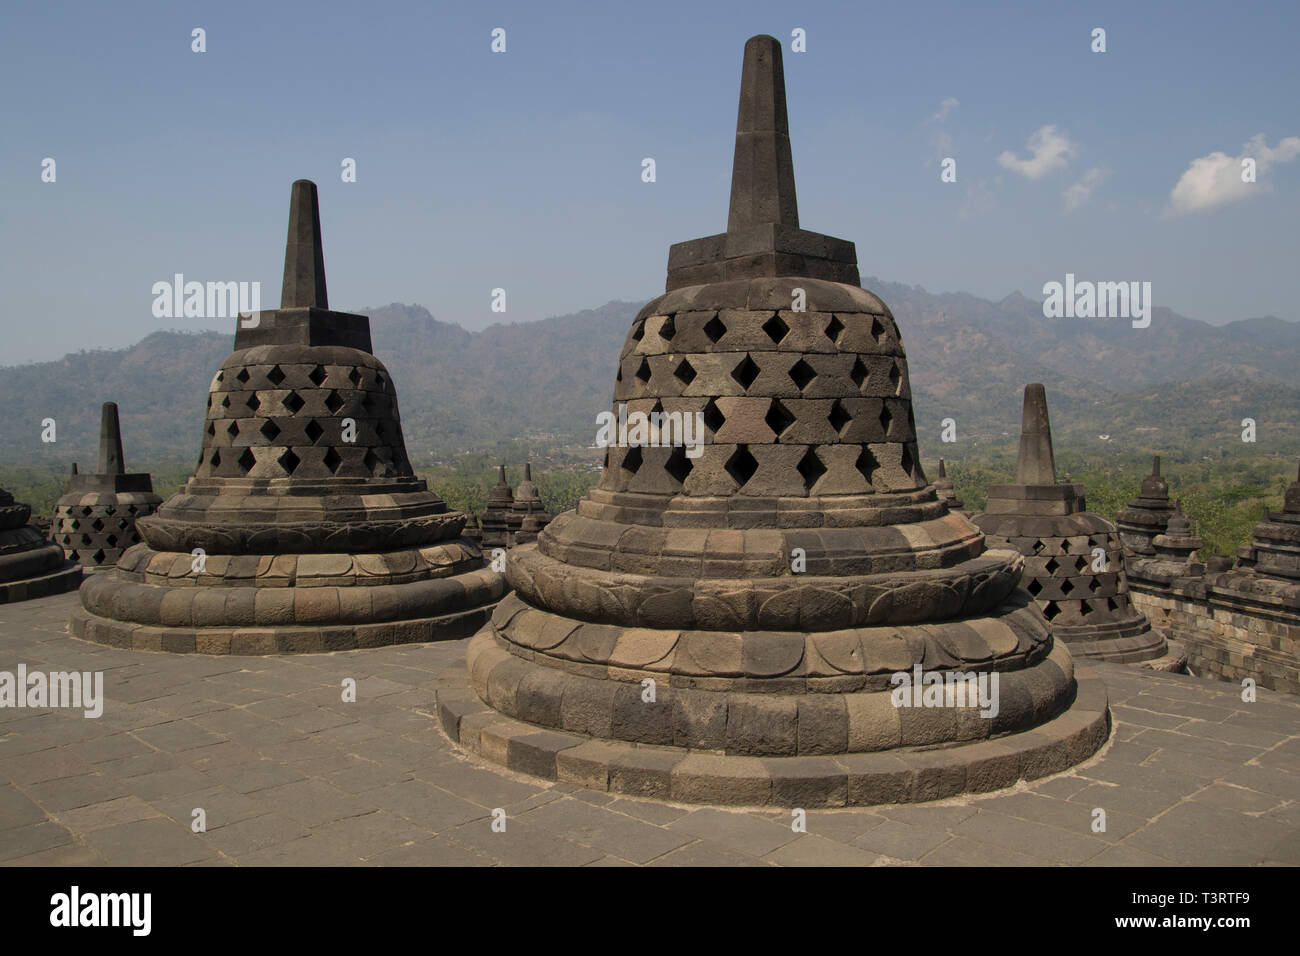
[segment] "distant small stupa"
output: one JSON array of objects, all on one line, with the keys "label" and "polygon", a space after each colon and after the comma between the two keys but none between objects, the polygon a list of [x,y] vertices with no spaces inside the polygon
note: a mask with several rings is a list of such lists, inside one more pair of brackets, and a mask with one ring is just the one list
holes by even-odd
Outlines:
[{"label": "distant small stupa", "polygon": [[70,557],[90,572],[112,568],[127,549],[141,541],[136,521],[155,512],[163,500],[153,490],[149,473],[126,473],[118,407],[114,402],[107,402],[102,405],[98,470],[93,474],[79,473],[75,462],[63,494],[56,502],[51,535]]}]

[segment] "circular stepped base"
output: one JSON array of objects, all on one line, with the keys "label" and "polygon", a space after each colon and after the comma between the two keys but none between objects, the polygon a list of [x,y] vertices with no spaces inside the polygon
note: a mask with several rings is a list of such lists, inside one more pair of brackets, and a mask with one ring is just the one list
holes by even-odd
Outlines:
[{"label": "circular stepped base", "polygon": [[1093,640],[1072,641],[1069,636],[1055,632],[1058,640],[1063,640],[1074,660],[1078,662],[1097,661],[1132,664],[1151,662],[1165,659],[1170,652],[1170,646],[1154,628],[1135,635]]},{"label": "circular stepped base", "polygon": [[1186,650],[1181,644],[1171,641],[1167,641],[1167,652],[1164,656],[1143,661],[1141,666],[1156,671],[1171,673],[1187,673],[1188,654]]},{"label": "circular stepped base", "polygon": [[501,715],[484,704],[471,689],[466,668],[451,669],[437,688],[436,718],[452,742],[486,760],[514,771],[600,791],[686,803],[814,808],[919,802],[969,793],[988,792],[1063,771],[1093,755],[1109,737],[1110,721],[1106,690],[1100,679],[1087,669],[1076,669],[1077,693],[1070,707],[1057,717],[1029,731],[974,743],[826,756],[755,757],[601,740],[580,734],[544,729]]},{"label": "circular stepped base", "polygon": [[0,583],[0,604],[11,603],[54,595],[76,590],[82,582],[82,568],[74,563],[70,563],[50,573],[29,578]]},{"label": "circular stepped base", "polygon": [[211,628],[165,628],[107,619],[90,613],[80,607],[73,609],[70,625],[73,636],[90,641],[128,650],[251,656],[306,653],[324,653],[405,644],[461,639],[472,635],[489,621],[496,602],[476,608],[438,616],[365,624],[271,627]]}]

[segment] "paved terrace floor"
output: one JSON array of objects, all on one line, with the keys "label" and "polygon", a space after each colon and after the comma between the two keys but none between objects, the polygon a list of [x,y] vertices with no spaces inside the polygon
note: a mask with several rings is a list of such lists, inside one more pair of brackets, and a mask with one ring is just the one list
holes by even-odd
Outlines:
[{"label": "paved terrace floor", "polygon": [[[806,833],[793,833],[790,813],[677,806],[613,796],[514,776],[459,755],[427,715],[437,677],[463,660],[465,641],[313,656],[269,658],[219,658],[121,651],[79,641],[65,633],[75,594],[0,607],[0,670],[101,670],[107,700],[102,718],[86,720],[79,711],[0,709],[0,861],[8,865],[917,865],[1244,865],[1300,863],[1300,700],[1262,690],[1252,705],[1231,685],[1113,665],[1097,667],[1110,692],[1115,731],[1100,755],[1067,773],[1006,791],[931,804],[808,812]],[[358,702],[342,702],[342,680],[357,680]],[[1107,832],[1092,833],[1092,810],[1106,809]],[[491,830],[492,808],[507,811],[506,833]],[[191,832],[193,809],[206,812],[207,832]]]}]

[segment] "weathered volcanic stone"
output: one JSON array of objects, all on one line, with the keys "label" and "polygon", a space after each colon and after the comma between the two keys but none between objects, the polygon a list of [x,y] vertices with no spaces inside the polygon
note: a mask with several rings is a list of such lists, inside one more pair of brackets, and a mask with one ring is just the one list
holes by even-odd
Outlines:
[{"label": "weathered volcanic stone", "polygon": [[1081,485],[1057,482],[1045,390],[1040,383],[1026,386],[1016,484],[990,486],[985,511],[972,519],[995,545],[1017,549],[1025,557],[1025,585],[1052,628],[1053,634],[1068,644],[1076,657],[1124,662],[1141,662],[1165,657],[1168,651],[1164,637],[1150,627],[1149,621],[1129,600],[1124,550],[1114,524],[1085,510]]},{"label": "weathered volcanic stone", "polygon": [[327,309],[316,186],[306,180],[293,183],[282,308],[239,318],[234,350],[212,379],[200,461],[186,487],[136,524],[144,542],[127,550],[111,573],[96,576],[81,593],[83,607],[72,614],[74,634],[115,646],[186,652],[252,654],[319,652],[466,636],[482,625],[507,588],[501,576],[486,568],[477,545],[459,536],[465,520],[415,477],[406,453],[393,384],[385,366],[371,353],[369,319]]},{"label": "weathered volcanic stone", "polygon": [[[858,286],[855,245],[798,226],[779,42],[757,36],[746,44],[728,232],[671,247],[665,293],[635,318],[622,352],[614,388],[614,419],[635,413],[701,416],[705,442],[690,456],[682,441],[609,446],[601,480],[589,495],[507,556],[507,575],[514,589],[468,646],[469,684],[485,706],[472,720],[454,691],[440,689],[445,726],[461,745],[518,770],[628,793],[705,802],[822,805],[935,798],[962,791],[970,778],[986,789],[1058,769],[1095,751],[1108,730],[1104,694],[1077,694],[1073,663],[1017,583],[1024,560],[1012,550],[988,551],[979,529],[947,507],[920,468],[906,357],[895,320],[883,302]],[[997,673],[1006,707],[994,716],[956,698],[936,710],[893,706],[895,674],[929,673]],[[994,774],[967,778],[966,765],[990,760],[982,747],[998,736],[1024,743]],[[544,728],[553,759],[516,758],[499,741],[534,735]]]},{"label": "weathered volcanic stone", "polygon": [[511,514],[514,503],[514,494],[506,478],[504,465],[499,465],[499,481],[490,491],[481,519],[481,544],[484,549],[507,548],[511,546]]},{"label": "weathered volcanic stone", "polygon": [[546,509],[531,475],[531,463],[524,463],[524,479],[515,490],[513,503],[509,517],[512,545],[523,544],[536,540],[539,533],[552,520],[552,516]]},{"label": "weathered volcanic stone", "polygon": [[126,473],[117,404],[109,402],[102,406],[98,471],[93,474],[78,473],[74,463],[73,473],[55,507],[52,528],[53,539],[63,547],[68,556],[90,572],[112,568],[126,550],[141,541],[136,524],[139,519],[155,512],[163,499],[154,493],[149,473]]},{"label": "weathered volcanic stone", "polygon": [[83,579],[80,566],[66,557],[62,548],[29,522],[31,515],[31,506],[15,501],[11,493],[0,488],[0,603],[10,603],[75,590]]}]

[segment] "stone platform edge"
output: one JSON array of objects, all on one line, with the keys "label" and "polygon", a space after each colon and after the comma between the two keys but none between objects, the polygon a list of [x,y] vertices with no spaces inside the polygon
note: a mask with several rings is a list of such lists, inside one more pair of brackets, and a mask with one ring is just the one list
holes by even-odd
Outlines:
[{"label": "stone platform edge", "polygon": [[437,642],[467,638],[489,623],[496,601],[479,607],[443,615],[367,624],[270,627],[204,628],[169,628],[117,621],[97,616],[79,606],[71,613],[70,632],[77,638],[122,649],[174,653],[193,653],[214,655],[260,656],[357,650],[404,644]]},{"label": "stone platform edge", "polygon": [[81,585],[83,578],[81,565],[70,563],[45,575],[0,583],[0,605],[55,595],[77,590]]},{"label": "stone platform edge", "polygon": [[540,728],[503,716],[483,703],[471,689],[466,667],[450,669],[439,682],[433,707],[422,712],[435,719],[452,743],[507,770],[594,790],[675,802],[751,807],[827,808],[923,802],[970,793],[987,793],[1067,770],[1094,755],[1110,736],[1111,722],[1106,687],[1091,669],[1076,668],[1077,695],[1068,710],[1034,729],[972,744],[822,756],[754,757],[594,739],[583,735]]}]

